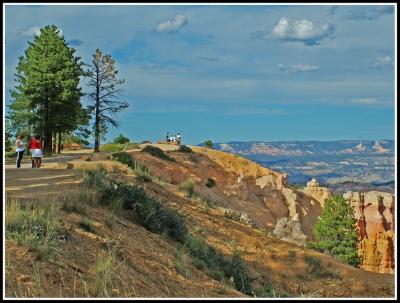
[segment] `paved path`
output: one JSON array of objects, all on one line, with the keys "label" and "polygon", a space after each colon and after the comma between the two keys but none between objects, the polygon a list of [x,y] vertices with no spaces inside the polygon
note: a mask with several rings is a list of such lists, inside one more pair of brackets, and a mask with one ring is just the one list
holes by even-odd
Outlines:
[{"label": "paved path", "polygon": [[[59,163],[57,162],[65,163],[70,161],[74,159],[78,159],[84,155],[87,155],[87,153],[77,152],[78,153],[61,154],[60,156],[44,157],[42,160],[42,165],[40,169],[45,168],[50,166],[45,164],[54,163]],[[30,155],[28,156],[24,155],[24,157],[21,163],[21,168],[32,168],[31,165],[31,159]],[[3,166],[7,169],[17,169],[15,161],[11,164],[11,163],[12,162],[7,160],[5,165]]]}]

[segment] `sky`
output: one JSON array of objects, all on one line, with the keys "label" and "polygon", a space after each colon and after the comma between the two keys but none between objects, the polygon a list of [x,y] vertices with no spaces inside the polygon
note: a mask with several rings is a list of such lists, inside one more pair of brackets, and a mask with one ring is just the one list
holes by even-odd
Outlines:
[{"label": "sky", "polygon": [[[41,27],[52,24],[60,28],[64,37],[84,62],[89,62],[96,48],[114,57],[120,78],[125,79],[123,97],[130,105],[128,109],[118,114],[119,128],[110,128],[106,138],[107,142],[121,133],[136,142],[164,139],[166,132],[181,133],[185,144],[197,144],[209,139],[215,142],[243,141],[330,140],[371,140],[394,139],[395,123],[394,49],[395,45],[395,6],[389,5],[148,5],[5,5],[5,104],[10,102],[10,91],[16,84],[13,79],[18,60]],[[87,99],[83,96],[82,103],[87,106]],[[83,91],[89,92],[82,81]]]}]

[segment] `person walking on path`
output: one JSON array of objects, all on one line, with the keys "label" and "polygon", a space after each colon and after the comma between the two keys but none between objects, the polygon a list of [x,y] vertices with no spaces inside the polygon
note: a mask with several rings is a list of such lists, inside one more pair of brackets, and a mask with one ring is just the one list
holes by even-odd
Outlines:
[{"label": "person walking on path", "polygon": [[178,145],[182,144],[181,143],[182,137],[179,132],[176,136],[176,140]]},{"label": "person walking on path", "polygon": [[25,135],[21,134],[17,136],[16,143],[16,152],[17,154],[16,167],[19,168],[21,167],[21,160],[22,160],[25,149],[24,144],[22,140],[23,140],[24,136]]},{"label": "person walking on path", "polygon": [[38,135],[33,138],[35,139],[31,141],[31,143],[30,148],[32,149],[32,153],[31,153],[33,160],[33,168],[40,168],[41,164],[41,160],[43,156],[43,154],[40,139],[40,135]]},{"label": "person walking on path", "polygon": [[36,167],[35,166],[35,159],[34,159],[32,154],[33,152],[34,147],[36,146],[36,141],[35,143],[36,139],[35,137],[32,133],[31,138],[29,142],[29,146],[28,144],[29,151],[31,155],[31,158],[32,168]]}]

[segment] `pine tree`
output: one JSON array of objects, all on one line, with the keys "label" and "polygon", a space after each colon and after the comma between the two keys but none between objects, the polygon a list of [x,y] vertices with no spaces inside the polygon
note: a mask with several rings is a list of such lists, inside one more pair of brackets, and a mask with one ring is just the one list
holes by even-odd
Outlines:
[{"label": "pine tree", "polygon": [[93,128],[95,140],[95,146],[94,151],[98,153],[100,146],[100,139],[107,131],[109,125],[116,127],[118,123],[115,117],[116,113],[128,107],[128,103],[120,100],[122,90],[121,86],[125,80],[117,78],[118,71],[115,66],[115,60],[111,58],[111,55],[103,55],[99,49],[96,49],[94,56],[93,54],[92,64],[86,74],[89,79],[88,85],[92,91],[88,94],[91,105],[88,107],[91,111],[94,118]]},{"label": "pine tree", "polygon": [[358,266],[361,260],[358,254],[358,238],[356,228],[356,222],[351,205],[340,195],[336,195],[330,199],[326,200],[322,213],[315,226],[313,232],[319,242],[311,243],[311,247],[327,253],[340,261],[354,266]]},{"label": "pine tree", "polygon": [[44,140],[44,152],[52,152],[52,139],[54,134],[72,130],[77,128],[83,110],[80,100],[82,93],[79,84],[80,78],[83,74],[82,65],[79,57],[74,56],[75,50],[70,48],[58,28],[54,25],[44,27],[40,31],[40,35],[35,36],[33,42],[29,41],[29,46],[25,51],[24,56],[20,56],[16,76],[17,86],[12,92],[12,100],[10,117],[14,119],[14,123],[28,124],[28,128],[41,133]]}]

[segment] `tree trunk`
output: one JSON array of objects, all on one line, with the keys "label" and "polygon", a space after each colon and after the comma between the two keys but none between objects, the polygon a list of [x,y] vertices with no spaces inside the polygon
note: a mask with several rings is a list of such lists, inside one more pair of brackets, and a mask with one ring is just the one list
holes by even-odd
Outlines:
[{"label": "tree trunk", "polygon": [[96,87],[96,94],[95,113],[95,145],[94,152],[99,152],[100,142],[100,95],[99,72],[97,66],[96,69],[96,76],[97,80]]},{"label": "tree trunk", "polygon": [[58,138],[58,148],[57,153],[60,154],[61,152],[61,137],[62,139],[61,135],[61,131],[59,131]]},{"label": "tree trunk", "polygon": [[53,131],[52,146],[52,152],[55,153],[56,151],[56,131]]},{"label": "tree trunk", "polygon": [[51,153],[52,151],[52,131],[47,129],[45,129],[44,132],[44,153]]}]

